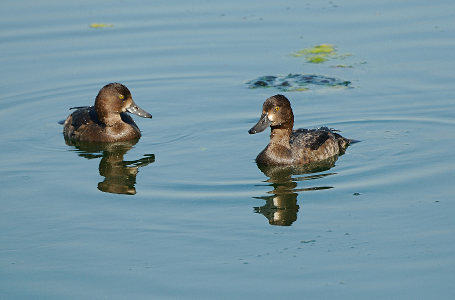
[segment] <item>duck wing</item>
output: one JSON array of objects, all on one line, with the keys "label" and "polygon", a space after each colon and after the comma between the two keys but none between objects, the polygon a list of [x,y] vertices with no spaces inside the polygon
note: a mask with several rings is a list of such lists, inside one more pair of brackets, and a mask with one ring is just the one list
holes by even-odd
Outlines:
[{"label": "duck wing", "polygon": [[295,146],[307,148],[311,150],[316,150],[320,148],[328,139],[333,139],[331,140],[337,141],[341,149],[345,149],[349,144],[349,140],[343,137],[337,133],[337,130],[326,127],[322,127],[315,129],[299,129],[292,131],[290,143]]},{"label": "duck wing", "polygon": [[69,109],[76,109],[71,115],[71,125],[76,129],[80,127],[81,126],[89,124],[89,123],[93,123],[100,124],[100,122],[98,118],[95,110],[93,106],[84,106],[80,107],[74,107]]}]

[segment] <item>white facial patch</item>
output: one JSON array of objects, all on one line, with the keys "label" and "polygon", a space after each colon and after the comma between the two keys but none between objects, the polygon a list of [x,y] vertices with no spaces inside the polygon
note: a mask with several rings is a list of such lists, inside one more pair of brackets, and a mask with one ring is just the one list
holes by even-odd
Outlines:
[{"label": "white facial patch", "polygon": [[267,115],[267,119],[268,117],[269,121],[273,122],[274,120],[274,115],[268,114]]}]

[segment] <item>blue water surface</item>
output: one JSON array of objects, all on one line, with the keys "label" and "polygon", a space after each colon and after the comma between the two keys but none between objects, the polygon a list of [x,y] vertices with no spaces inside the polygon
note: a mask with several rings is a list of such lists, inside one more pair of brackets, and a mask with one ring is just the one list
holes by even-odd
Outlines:
[{"label": "blue water surface", "polygon": [[[426,1],[237,1],[5,1],[0,2],[1,127],[0,192],[0,299],[402,299],[452,299],[455,295],[455,218],[454,150],[455,140],[455,2],[446,0]],[[351,146],[332,166],[308,173],[303,170],[262,172],[253,160],[268,142],[268,133],[249,135],[246,131],[259,120],[263,100],[277,93],[284,93],[292,102],[296,127],[311,128],[325,125],[340,130],[344,136],[361,141]],[[143,134],[138,143],[122,149],[88,150],[66,145],[59,122],[67,117],[70,107],[92,105],[99,88],[112,81],[128,85],[137,104],[154,115],[151,120],[134,117]],[[248,88],[247,81],[263,76],[285,76],[289,74],[314,74],[351,82],[349,86],[339,87],[308,85],[308,90],[284,92],[273,88]],[[334,44],[339,55],[317,65],[291,53],[322,44]],[[101,28],[89,27],[94,23],[109,25]]]}]

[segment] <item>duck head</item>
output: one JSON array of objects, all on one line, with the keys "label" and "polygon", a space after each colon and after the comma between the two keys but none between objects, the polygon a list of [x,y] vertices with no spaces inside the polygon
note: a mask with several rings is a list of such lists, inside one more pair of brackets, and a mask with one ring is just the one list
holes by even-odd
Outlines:
[{"label": "duck head", "polygon": [[124,112],[128,112],[139,116],[145,118],[152,118],[152,115],[144,110],[137,106],[133,100],[130,92],[128,88],[122,84],[118,83],[110,83],[102,88],[99,92],[95,100],[95,109],[99,116],[100,120],[109,125],[109,121],[116,119],[115,115],[119,116],[120,113]]},{"label": "duck head", "polygon": [[285,96],[277,94],[271,97],[266,100],[263,105],[262,114],[257,124],[252,127],[248,132],[251,134],[253,134],[264,131],[269,126],[273,129],[288,129],[292,130],[294,121],[294,117],[289,100]]}]

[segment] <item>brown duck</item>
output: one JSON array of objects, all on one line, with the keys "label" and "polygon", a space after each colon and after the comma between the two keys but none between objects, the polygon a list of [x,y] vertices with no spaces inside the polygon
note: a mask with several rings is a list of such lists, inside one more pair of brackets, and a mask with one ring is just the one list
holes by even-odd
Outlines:
[{"label": "brown duck", "polygon": [[326,127],[322,127],[317,129],[301,129],[293,130],[294,121],[294,117],[289,100],[284,95],[276,95],[267,99],[263,105],[262,114],[258,123],[249,130],[249,134],[253,134],[264,131],[267,127],[271,127],[270,141],[266,148],[257,156],[256,161],[259,164],[272,165],[295,165],[306,164],[323,160],[343,154],[345,150],[353,140],[348,139],[343,137],[332,129]]}]

